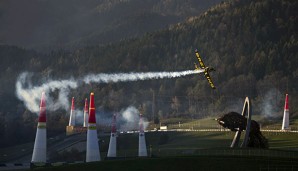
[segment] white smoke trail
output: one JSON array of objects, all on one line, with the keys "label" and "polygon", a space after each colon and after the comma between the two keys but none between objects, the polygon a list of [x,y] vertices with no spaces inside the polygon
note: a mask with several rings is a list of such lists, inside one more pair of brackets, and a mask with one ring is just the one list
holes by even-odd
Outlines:
[{"label": "white smoke trail", "polygon": [[[138,109],[133,106],[129,106],[129,107],[121,109],[119,113],[116,113],[117,131],[134,131],[139,130],[139,122],[140,116],[139,118],[140,111],[139,113]],[[115,114],[115,113],[105,112],[100,109],[96,109],[96,123],[101,126],[111,128],[113,119],[113,114]],[[83,111],[78,111],[80,112],[76,112],[76,122],[78,125],[82,125],[83,119]],[[149,123],[146,117],[143,114],[143,125],[145,130],[148,127]]]},{"label": "white smoke trail", "polygon": [[[38,113],[39,109],[39,104],[41,96],[41,92],[42,94],[43,90],[46,94],[46,98],[47,110],[54,111],[61,108],[66,110],[70,107],[69,106],[68,96],[70,89],[74,89],[77,88],[77,82],[70,80],[53,81],[49,81],[39,86],[32,86],[32,85],[31,81],[27,79],[29,73],[25,72],[18,77],[16,84],[16,94],[19,99],[23,101],[25,105],[31,112]],[[57,91],[58,90],[58,97],[55,101],[51,96],[50,98],[49,93]],[[25,85],[29,85],[26,88]]]},{"label": "white smoke trail", "polygon": [[[39,86],[32,86],[30,79],[27,72],[22,73],[18,78],[16,84],[16,94],[19,99],[23,101],[26,107],[32,112],[37,113],[39,110],[39,105],[41,94],[44,91],[46,94],[47,100],[47,110],[54,111],[58,109],[62,109],[69,110],[69,100],[68,96],[70,89],[76,89],[78,86],[78,82],[82,81],[88,84],[88,83],[93,82],[97,83],[124,82],[130,81],[147,80],[153,79],[172,78],[180,77],[203,72],[205,70],[186,70],[188,71],[172,72],[158,72],[136,73],[126,73],[104,74],[106,73],[98,74],[91,74],[86,76],[81,79],[76,80],[70,79],[69,80],[53,81],[50,80]],[[59,94],[57,99],[50,97],[50,93],[56,92],[57,90]]]},{"label": "white smoke trail", "polygon": [[115,82],[113,83],[120,82],[134,81],[143,80],[158,79],[167,78],[173,78],[185,76],[189,75],[203,72],[205,70],[187,70],[189,71],[173,72],[157,72],[137,73],[126,73],[106,74],[94,74],[88,75],[82,80],[87,84],[91,82],[102,83],[106,83]]},{"label": "white smoke trail", "polygon": [[263,116],[268,117],[276,117],[281,116],[278,114],[282,114],[282,111],[283,107],[278,105],[283,104],[282,101],[282,95],[279,90],[275,89],[277,88],[272,88],[266,92],[265,96],[261,101],[258,107],[263,115]]},{"label": "white smoke trail", "polygon": [[84,110],[82,110],[76,109],[75,112],[75,121],[76,125],[83,125],[84,119]]},{"label": "white smoke trail", "polygon": [[[139,130],[139,121],[140,117],[139,116],[140,112],[134,106],[130,106],[124,110],[120,112],[120,116],[119,120],[123,123],[121,124],[119,129],[120,131],[124,131]],[[149,124],[149,123],[145,117],[143,117],[143,121],[144,129],[146,129]]]}]

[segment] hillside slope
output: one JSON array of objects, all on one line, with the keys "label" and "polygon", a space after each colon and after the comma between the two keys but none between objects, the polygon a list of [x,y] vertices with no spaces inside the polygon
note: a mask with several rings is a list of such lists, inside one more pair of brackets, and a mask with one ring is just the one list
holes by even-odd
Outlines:
[{"label": "hillside slope", "polygon": [[183,1],[171,0],[167,1],[155,0],[96,0],[62,0],[29,0],[25,1],[19,0],[2,0],[0,3],[0,44],[14,45],[43,50],[80,47],[90,45],[103,44],[120,40],[126,38],[140,36],[146,32],[156,30],[181,21],[190,16],[199,14],[211,6],[221,1],[219,0],[191,0]]},{"label": "hillside slope", "polygon": [[[75,70],[76,74],[81,75],[88,73],[131,71],[167,71],[193,69],[193,64],[196,60],[193,50],[198,49],[203,57],[205,64],[215,67],[217,71],[212,76],[217,87],[217,91],[212,91],[204,78],[190,77],[173,80],[138,83],[129,86],[135,86],[135,90],[153,88],[162,98],[166,95],[181,96],[180,113],[215,113],[220,111],[241,109],[241,105],[245,96],[250,96],[258,105],[254,108],[256,112],[272,116],[281,116],[284,96],[286,92],[292,95],[291,104],[296,104],[297,90],[298,57],[297,50],[298,43],[297,38],[297,16],[295,11],[298,3],[290,1],[267,0],[262,2],[251,0],[225,2],[209,10],[205,14],[191,18],[187,21],[158,32],[147,34],[141,38],[122,42],[102,47],[97,46],[80,49],[71,54],[64,56],[71,60],[77,62],[79,70]],[[168,104],[161,104],[172,99],[163,100],[157,107],[168,106],[168,109],[161,109],[162,113],[172,112]],[[130,95],[130,91],[123,86],[117,90],[122,89]],[[189,100],[194,103],[189,105]],[[131,104],[136,103],[132,100]]]}]

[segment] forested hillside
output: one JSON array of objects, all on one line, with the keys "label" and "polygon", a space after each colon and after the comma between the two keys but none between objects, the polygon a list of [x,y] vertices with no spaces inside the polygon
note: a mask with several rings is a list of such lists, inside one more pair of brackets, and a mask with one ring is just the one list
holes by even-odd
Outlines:
[{"label": "forested hillside", "polygon": [[[211,8],[203,14],[192,17],[183,22],[153,33],[148,33],[139,38],[122,40],[121,42],[106,45],[90,46],[70,51],[61,50],[52,52],[46,55],[10,46],[0,46],[1,64],[1,97],[0,134],[8,135],[4,132],[10,130],[9,118],[22,118],[18,126],[33,130],[35,116],[25,109],[22,103],[15,98],[13,88],[17,76],[24,71],[30,71],[34,73],[35,84],[39,84],[48,79],[63,79],[73,77],[78,78],[90,73],[144,72],[151,71],[180,71],[194,69],[193,63],[197,62],[194,51],[198,49],[206,65],[217,69],[211,75],[217,88],[215,91],[211,89],[202,74],[189,76],[181,78],[109,84],[84,84],[70,94],[78,99],[83,99],[93,90],[98,98],[96,102],[98,109],[107,112],[118,111],[128,106],[143,106],[145,116],[150,120],[158,121],[160,119],[174,117],[198,118],[208,116],[214,116],[229,111],[241,111],[244,97],[248,96],[252,99],[254,115],[259,114],[277,118],[282,116],[284,94],[289,92],[290,100],[290,117],[297,116],[297,106],[298,62],[298,43],[297,39],[298,21],[297,9],[298,2],[289,0],[235,0],[224,2]],[[67,119],[64,111],[49,114],[49,125],[55,121],[61,123],[54,128],[49,128],[52,132],[64,130]]]},{"label": "forested hillside", "polygon": [[178,0],[118,0],[56,0],[1,0],[0,5],[0,44],[13,45],[36,49],[40,51],[64,48],[72,49],[83,46],[101,44],[112,42],[131,37],[136,37],[148,32],[167,27],[170,24],[174,24],[181,21],[190,16],[198,15],[210,7],[220,2],[220,0],[188,0],[184,1]]}]

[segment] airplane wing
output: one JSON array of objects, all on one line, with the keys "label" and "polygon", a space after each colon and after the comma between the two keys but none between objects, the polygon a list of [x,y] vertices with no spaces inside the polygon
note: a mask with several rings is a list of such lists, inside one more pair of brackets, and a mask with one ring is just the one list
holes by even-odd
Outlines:
[{"label": "airplane wing", "polygon": [[196,49],[195,53],[197,58],[199,62],[199,64],[201,68],[201,69],[205,69],[206,68],[200,56],[200,55]]},{"label": "airplane wing", "polygon": [[210,85],[212,89],[215,89],[215,86],[210,76],[208,71],[205,71],[204,74]]},{"label": "airplane wing", "polygon": [[[200,55],[196,49],[195,53],[197,58],[199,62],[200,68],[205,70],[204,73],[204,74],[210,85],[212,89],[215,89],[215,86],[209,74],[209,71],[215,70],[213,69],[208,68],[210,67],[206,67],[202,60],[201,56]],[[197,65],[195,63],[195,68],[198,69]]]}]

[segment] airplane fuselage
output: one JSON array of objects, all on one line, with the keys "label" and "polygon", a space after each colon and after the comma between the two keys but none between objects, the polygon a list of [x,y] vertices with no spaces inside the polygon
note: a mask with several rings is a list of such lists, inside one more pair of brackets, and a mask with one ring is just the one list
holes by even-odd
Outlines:
[{"label": "airplane fuselage", "polygon": [[207,67],[203,70],[205,70],[205,72],[210,72],[215,71],[215,69],[211,67]]},{"label": "airplane fuselage", "polygon": [[204,70],[204,74],[212,89],[215,89],[215,87],[211,79],[209,72],[214,71],[215,71],[215,69],[211,67],[206,67],[203,62],[202,59],[199,54],[197,50],[196,49],[195,53],[199,63],[200,68],[199,66],[198,68],[198,66],[195,62],[194,66],[195,64],[195,70],[200,70],[200,69]]}]

